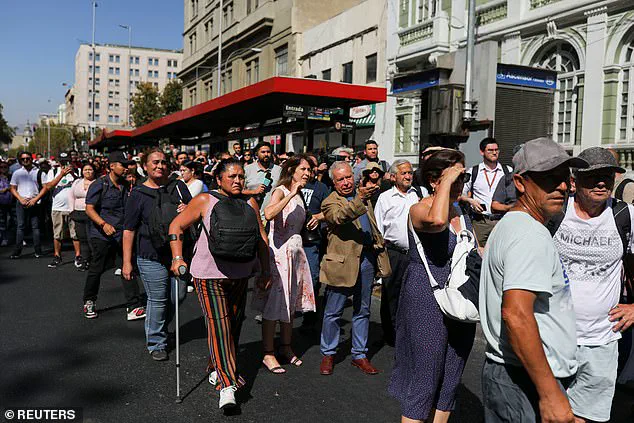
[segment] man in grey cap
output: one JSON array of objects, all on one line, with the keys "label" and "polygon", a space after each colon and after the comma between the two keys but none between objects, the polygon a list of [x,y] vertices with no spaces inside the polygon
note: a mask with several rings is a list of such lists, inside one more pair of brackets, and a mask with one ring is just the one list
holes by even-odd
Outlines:
[{"label": "man in grey cap", "polygon": [[482,328],[487,341],[486,358],[482,374],[482,387],[486,422],[574,422],[574,416],[564,390],[577,371],[575,317],[569,283],[551,236],[544,224],[553,216],[560,213],[567,198],[570,180],[570,167],[583,168],[589,166],[584,160],[570,157],[560,145],[547,138],[539,138],[528,142],[513,158],[514,170],[513,181],[517,190],[518,201],[493,229],[485,249],[481,272],[479,305]]},{"label": "man in grey cap", "polygon": [[610,420],[610,412],[617,376],[618,354],[618,342],[622,332],[628,329],[634,321],[634,304],[619,304],[622,287],[622,272],[625,255],[631,251],[633,236],[631,223],[634,219],[634,206],[611,198],[616,172],[625,173],[609,150],[599,147],[585,149],[578,157],[590,163],[588,168],[574,170],[575,195],[570,197],[563,213],[552,219],[549,228],[569,278],[576,318],[577,349],[576,356],[579,368],[567,392],[577,422],[590,421],[604,422]]}]

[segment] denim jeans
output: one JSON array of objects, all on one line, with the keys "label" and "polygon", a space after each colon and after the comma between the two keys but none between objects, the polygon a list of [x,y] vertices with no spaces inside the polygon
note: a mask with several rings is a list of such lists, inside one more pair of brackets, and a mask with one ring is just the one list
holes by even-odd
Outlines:
[{"label": "denim jeans", "polygon": [[16,244],[15,248],[16,252],[20,252],[23,246],[24,235],[27,223],[31,226],[34,246],[35,254],[42,254],[41,245],[39,221],[40,215],[40,205],[36,205],[26,208],[21,204],[19,202],[16,206],[16,217],[17,223],[16,240]]},{"label": "denim jeans", "polygon": [[360,359],[366,357],[369,327],[372,286],[374,280],[376,261],[376,257],[364,253],[361,257],[360,270],[356,284],[352,287],[339,287],[327,286],[325,294],[325,305],[322,329],[320,350],[323,355],[334,355],[339,344],[340,326],[339,321],[343,312],[346,300],[349,296],[353,295],[352,340],[352,359]]},{"label": "denim jeans", "polygon": [[[319,290],[320,282],[319,284],[320,262],[320,244],[314,244],[312,245],[304,245],[303,249],[306,255],[310,270],[313,286],[315,298],[317,300],[319,294]],[[317,323],[317,312],[306,312],[303,317],[302,326],[315,326]]]},{"label": "denim jeans", "polygon": [[159,262],[138,257],[137,264],[139,271],[147,296],[145,327],[147,347],[150,352],[157,350],[165,350],[167,346],[167,332],[168,326],[174,315],[175,296],[173,284],[178,282],[178,292],[179,304],[184,300],[186,291],[186,286],[185,282],[174,277],[170,277],[169,271],[164,265]]}]

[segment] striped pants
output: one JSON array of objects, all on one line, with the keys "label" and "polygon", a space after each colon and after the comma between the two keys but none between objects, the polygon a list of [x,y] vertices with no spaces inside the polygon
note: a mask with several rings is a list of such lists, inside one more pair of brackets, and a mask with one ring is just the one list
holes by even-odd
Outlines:
[{"label": "striped pants", "polygon": [[237,374],[236,367],[236,354],[242,325],[244,318],[247,293],[248,279],[201,279],[193,278],[199,301],[204,314],[207,320],[208,340],[210,358],[207,371],[217,370],[219,388],[225,388],[232,385],[241,386],[245,383]]}]

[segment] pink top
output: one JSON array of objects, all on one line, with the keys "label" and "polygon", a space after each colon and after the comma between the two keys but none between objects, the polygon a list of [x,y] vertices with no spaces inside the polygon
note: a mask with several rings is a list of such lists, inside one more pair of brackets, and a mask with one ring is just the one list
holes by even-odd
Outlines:
[{"label": "pink top", "polygon": [[[207,237],[204,230],[201,234],[195,246],[195,253],[190,266],[190,274],[197,279],[241,279],[250,277],[259,272],[259,260],[257,256],[252,261],[244,263],[238,263],[216,258],[210,253]],[[210,216],[214,206],[219,200],[210,194],[210,205],[202,220],[202,222],[208,233],[209,229]]]},{"label": "pink top", "polygon": [[[86,181],[83,177],[74,181],[71,187],[69,195],[69,203],[72,210],[85,211],[86,207],[86,203],[85,202],[88,189],[84,189],[84,182]],[[95,181],[93,179],[88,185],[88,187]]]}]

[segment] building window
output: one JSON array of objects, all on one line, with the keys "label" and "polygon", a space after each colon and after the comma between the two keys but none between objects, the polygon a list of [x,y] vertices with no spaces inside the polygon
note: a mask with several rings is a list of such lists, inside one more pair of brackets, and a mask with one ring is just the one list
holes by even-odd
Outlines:
[{"label": "building window", "polygon": [[172,65],[173,67],[177,67],[178,65],[178,61],[175,59],[172,60]]},{"label": "building window", "polygon": [[192,54],[196,51],[197,47],[196,42],[196,34],[195,32],[189,35],[189,50]]},{"label": "building window", "polygon": [[246,85],[250,85],[259,81],[259,59],[255,59],[247,63],[246,78]]},{"label": "building window", "polygon": [[286,45],[282,47],[275,50],[276,58],[276,76],[283,76],[288,75],[288,46]]},{"label": "building window", "polygon": [[205,30],[205,41],[211,41],[212,35],[214,28],[214,21],[213,19],[209,19],[205,24],[204,26]]},{"label": "building window", "polygon": [[573,46],[566,42],[559,42],[546,48],[537,58],[534,62],[533,66],[542,68],[552,70],[557,72],[557,87],[554,98],[554,113],[553,126],[550,134],[554,140],[560,143],[569,144],[574,144],[576,134],[577,106],[577,99],[576,88],[578,81],[578,77],[582,75],[580,71],[580,63],[578,55]]},{"label": "building window", "polygon": [[99,102],[95,102],[95,106],[94,108],[98,110],[100,108],[100,104]]},{"label": "building window", "polygon": [[155,83],[154,81],[153,86],[158,89],[159,85],[156,81]]},{"label": "building window", "polygon": [[232,22],[233,24],[233,3],[230,3],[223,7],[223,25],[226,29]]},{"label": "building window", "polygon": [[117,67],[115,69],[115,75],[120,75],[120,69],[121,68]]},{"label": "building window", "polygon": [[348,83],[352,83],[353,75],[353,62],[347,62],[342,65],[342,78],[341,82]]},{"label": "building window", "polygon": [[209,79],[203,82],[203,99],[201,100],[205,101],[210,100],[212,97],[212,81],[213,80]]},{"label": "building window", "polygon": [[371,83],[376,82],[377,78],[377,55],[376,53],[366,57],[366,83]]},{"label": "building window", "polygon": [[114,55],[110,54],[109,57],[109,62],[114,62]]},{"label": "building window", "polygon": [[192,106],[196,104],[196,88],[191,88],[189,91],[189,100],[190,106]]},{"label": "building window", "polygon": [[115,63],[120,63],[120,55],[116,55],[115,58]]},{"label": "building window", "polygon": [[198,11],[198,0],[190,0],[191,10],[191,18],[193,18],[197,15]]},{"label": "building window", "polygon": [[100,53],[96,53],[95,56],[95,61],[100,61]]},{"label": "building window", "polygon": [[221,86],[222,84],[222,93],[223,95],[231,91],[232,87],[232,71],[230,70],[226,70],[222,75]]},{"label": "building window", "polygon": [[621,49],[621,56],[620,60],[621,70],[619,76],[616,119],[617,135],[617,141],[630,143],[634,142],[634,83],[632,83],[632,78],[634,74],[634,37],[629,42],[624,44]]},{"label": "building window", "polygon": [[412,108],[406,108],[405,110],[397,111],[395,133],[395,140],[394,153],[405,153],[412,152],[412,148],[413,144],[411,135],[412,131]]},{"label": "building window", "polygon": [[330,81],[331,79],[331,69],[327,69],[323,71],[322,72],[322,80],[325,80]]},{"label": "building window", "polygon": [[159,78],[159,72],[160,71],[156,70],[154,72],[154,78]]}]

